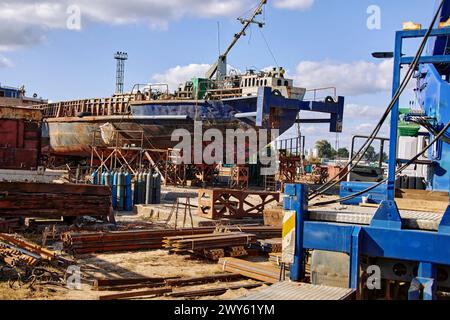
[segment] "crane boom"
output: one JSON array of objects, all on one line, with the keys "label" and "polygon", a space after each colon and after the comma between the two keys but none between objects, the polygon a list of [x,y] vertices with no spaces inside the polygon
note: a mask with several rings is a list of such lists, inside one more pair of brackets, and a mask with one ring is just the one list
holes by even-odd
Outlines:
[{"label": "crane boom", "polygon": [[212,79],[215,74],[217,74],[217,78],[219,79],[226,76],[226,67],[227,69],[226,63],[227,57],[229,53],[239,40],[243,36],[245,36],[247,30],[252,23],[258,24],[260,28],[263,27],[265,23],[256,21],[255,18],[262,13],[263,8],[267,3],[268,0],[261,0],[259,4],[255,10],[252,14],[248,19],[239,18],[238,20],[243,24],[243,26],[239,33],[235,34],[233,40],[224,52],[224,53],[220,55],[218,61],[213,64],[206,74],[207,79]]}]

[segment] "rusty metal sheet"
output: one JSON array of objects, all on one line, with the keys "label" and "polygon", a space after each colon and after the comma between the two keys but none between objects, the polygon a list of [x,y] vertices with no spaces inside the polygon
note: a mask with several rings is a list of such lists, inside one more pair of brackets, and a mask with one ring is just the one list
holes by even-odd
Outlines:
[{"label": "rusty metal sheet", "polygon": [[[13,118],[14,114],[3,112],[4,119],[0,115],[0,169],[24,169],[28,170],[37,168],[40,154],[40,147],[41,143],[40,139],[41,135],[40,127],[38,121],[29,121],[20,117],[20,112],[16,113],[17,119],[8,119],[5,117]],[[0,112],[4,111],[9,108],[0,108]]]},{"label": "rusty metal sheet", "polygon": [[33,121],[38,121],[38,122],[42,120],[42,112],[40,109],[24,107],[22,107],[0,106],[0,119],[17,119]]}]

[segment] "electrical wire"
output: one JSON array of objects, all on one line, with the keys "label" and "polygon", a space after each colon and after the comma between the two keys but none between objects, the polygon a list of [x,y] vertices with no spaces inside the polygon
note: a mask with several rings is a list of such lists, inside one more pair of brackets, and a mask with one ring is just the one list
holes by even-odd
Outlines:
[{"label": "electrical wire", "polygon": [[[366,152],[373,142],[381,128],[382,125],[400,96],[406,87],[409,81],[413,75],[416,68],[418,64],[420,57],[424,50],[428,39],[434,25],[442,8],[444,1],[442,1],[440,6],[437,11],[429,28],[421,44],[413,61],[410,65],[409,69],[386,111],[372,133],[366,141],[347,164],[345,167],[350,166],[359,154],[360,156],[356,163],[337,181],[328,186],[330,183],[325,184],[313,192],[311,199],[325,192],[338,183],[344,179],[354,168],[361,160]],[[344,169],[329,181],[333,181],[341,175],[345,169]]]},{"label": "electrical wire", "polygon": [[[396,171],[395,175],[401,174],[400,173],[413,163],[434,145],[438,140],[442,138],[442,137],[450,126],[450,121],[436,136],[427,146],[414,157],[411,159]],[[362,195],[372,190],[385,183],[389,179],[385,177],[385,179],[374,185],[366,189],[351,195],[338,199],[321,202],[315,203],[310,207],[322,206],[341,202],[349,200]]]},{"label": "electrical wire", "polygon": [[[434,135],[437,135],[438,131],[432,124],[430,124],[428,120],[424,117],[416,117],[418,118],[414,118],[409,122],[415,123],[423,127],[429,132]],[[450,134],[447,133],[446,132],[442,138],[442,139],[444,142],[450,144]]]},{"label": "electrical wire", "polygon": [[[309,200],[311,200],[324,193],[329,190],[340,182],[344,180],[347,176],[359,163],[376,138],[384,123],[403,92],[406,88],[418,65],[422,54],[426,46],[429,37],[433,28],[439,16],[439,14],[444,4],[444,0],[442,0],[428,29],[416,54],[415,57],[410,65],[408,70],[385,112],[376,126],[372,133],[357,152],[352,157],[340,172],[338,173],[326,183],[311,193]],[[344,172],[348,166],[350,168],[345,172]]]},{"label": "electrical wire", "polygon": [[279,65],[277,60],[267,40],[261,28],[258,28],[265,43],[268,50],[274,61],[275,65],[279,68]]}]

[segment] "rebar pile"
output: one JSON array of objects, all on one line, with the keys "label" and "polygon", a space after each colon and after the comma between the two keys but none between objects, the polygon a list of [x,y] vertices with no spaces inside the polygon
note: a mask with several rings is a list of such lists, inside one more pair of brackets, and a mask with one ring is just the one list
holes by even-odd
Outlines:
[{"label": "rebar pile", "polygon": [[81,233],[75,233],[71,232],[65,233],[61,236],[64,248],[66,252],[70,252],[76,254],[80,254],[100,252],[108,252],[129,251],[155,249],[159,249],[163,248],[163,238],[170,236],[175,236],[209,234],[213,233],[215,228],[211,227],[203,227],[205,228],[183,229],[166,229],[121,231],[105,232]]},{"label": "rebar pile", "polygon": [[64,184],[35,183],[9,182],[0,182],[0,193],[5,194],[0,199],[0,216],[7,217],[21,218],[26,217],[49,218],[91,216],[108,217],[112,220],[111,197],[111,191],[109,187],[103,186]]},{"label": "rebar pile", "polygon": [[279,269],[269,266],[234,258],[224,258],[219,261],[220,264],[222,264],[224,272],[228,272],[237,273],[249,278],[265,282],[271,283],[275,283],[279,281]]},{"label": "rebar pile", "polygon": [[236,232],[234,233],[218,233],[202,235],[184,236],[180,236],[166,237],[164,240],[164,247],[171,250],[173,252],[194,252],[199,250],[210,249],[224,248],[240,246],[246,246],[256,241],[256,235],[240,232]]},{"label": "rebar pile", "polygon": [[268,226],[258,226],[246,225],[248,226],[242,225],[244,226],[230,226],[224,227],[224,230],[235,232],[239,231],[241,232],[248,233],[256,235],[258,239],[264,239],[281,238],[282,236],[282,228],[280,227]]}]

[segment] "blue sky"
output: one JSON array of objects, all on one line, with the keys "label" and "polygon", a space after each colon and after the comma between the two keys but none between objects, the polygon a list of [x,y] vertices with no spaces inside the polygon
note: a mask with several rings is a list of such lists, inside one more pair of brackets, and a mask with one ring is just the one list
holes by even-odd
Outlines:
[{"label": "blue sky", "polygon": [[[25,85],[29,95],[34,93],[54,101],[68,99],[109,96],[113,93],[115,84],[115,64],[112,53],[119,50],[128,52],[129,58],[126,64],[125,88],[130,89],[133,84],[168,80],[175,84],[197,73],[202,73],[218,56],[217,33],[217,22],[220,22],[222,50],[241,26],[235,19],[256,4],[257,0],[164,0],[130,0],[126,2],[113,0],[86,1],[44,0],[39,1],[19,0],[2,0],[0,4],[0,83],[14,86]],[[338,86],[338,93],[346,96],[347,110],[341,142],[345,146],[354,132],[367,133],[389,101],[392,69],[389,61],[374,60],[371,56],[372,51],[393,51],[394,31],[401,29],[402,21],[413,20],[427,26],[433,14],[434,1],[420,0],[269,0],[265,15],[266,27],[262,30],[280,66],[284,66],[299,86],[310,88],[321,86]],[[246,37],[242,39],[229,56],[229,64],[241,70],[251,67],[262,68],[275,64],[257,27],[253,27]],[[81,12],[81,31],[66,29],[67,7],[75,3]],[[370,5],[379,5],[381,16],[381,30],[368,30],[366,23],[369,16],[366,11]],[[334,135],[322,135],[327,126],[303,126],[303,130],[310,146],[320,137],[334,139]]]}]

